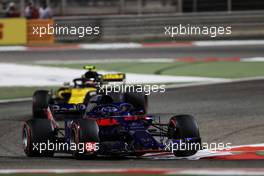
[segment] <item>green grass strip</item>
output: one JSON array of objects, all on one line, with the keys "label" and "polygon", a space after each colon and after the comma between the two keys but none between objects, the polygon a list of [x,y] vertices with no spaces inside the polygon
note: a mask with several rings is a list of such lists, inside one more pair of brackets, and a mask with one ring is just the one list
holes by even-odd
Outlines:
[{"label": "green grass strip", "polygon": [[[93,64],[100,70],[123,72],[133,73],[150,74],[170,75],[179,76],[192,76],[203,77],[224,78],[242,78],[251,77],[264,76],[264,62],[204,62],[194,62],[188,63],[184,62],[166,63],[141,63],[137,62],[129,63],[107,63]],[[62,67],[73,68],[78,69],[82,69],[84,64],[50,64],[47,66]]]}]

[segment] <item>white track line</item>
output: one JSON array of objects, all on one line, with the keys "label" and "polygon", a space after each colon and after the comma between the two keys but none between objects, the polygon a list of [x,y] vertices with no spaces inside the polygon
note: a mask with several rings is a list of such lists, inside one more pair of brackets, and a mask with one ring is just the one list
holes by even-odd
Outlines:
[{"label": "white track line", "polygon": [[0,52],[3,51],[26,51],[27,49],[27,47],[21,46],[0,46]]},{"label": "white track line", "polygon": [[30,97],[26,97],[28,98],[23,98],[9,99],[0,100],[0,104],[10,103],[14,103],[27,101],[31,101],[33,99]]},{"label": "white track line", "polygon": [[231,41],[225,40],[221,41],[197,41],[193,42],[193,45],[196,46],[240,46],[257,45],[264,45],[264,40],[233,40]]},{"label": "white track line", "polygon": [[259,176],[260,175],[264,175],[264,170],[262,169],[227,169],[185,169],[185,170],[173,172],[169,172],[165,175],[207,175],[216,175],[220,176],[233,175],[240,175],[244,176],[249,175]]},{"label": "white track line", "polygon": [[68,174],[72,173],[91,174],[104,174],[108,173],[115,174],[138,174],[143,173],[141,174],[148,172],[152,174],[163,175],[220,175],[218,176],[225,175],[253,175],[255,176],[264,175],[264,169],[256,169],[244,168],[230,169],[216,168],[212,169],[208,168],[202,169],[186,169],[182,168],[176,169],[164,169],[160,168],[154,169],[150,169],[134,168],[132,169],[2,169],[0,170],[0,174]]},{"label": "white track line", "polygon": [[242,57],[241,62],[264,62],[264,57],[255,57],[251,58],[243,58]]},{"label": "white track line", "polygon": [[78,46],[82,49],[89,50],[99,50],[103,49],[101,50],[108,49],[116,49],[133,48],[141,48],[142,46],[141,44],[137,43],[101,43],[99,44],[81,44]]}]

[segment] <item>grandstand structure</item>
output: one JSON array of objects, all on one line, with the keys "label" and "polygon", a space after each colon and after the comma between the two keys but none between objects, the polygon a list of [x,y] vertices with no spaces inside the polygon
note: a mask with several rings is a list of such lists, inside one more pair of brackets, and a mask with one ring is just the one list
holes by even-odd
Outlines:
[{"label": "grandstand structure", "polygon": [[[36,6],[40,6],[41,2],[46,1],[53,10],[55,16],[63,16],[86,15],[107,15],[109,14],[114,15],[137,14],[152,14],[185,13],[213,12],[227,12],[229,13],[235,11],[259,11],[264,10],[264,0],[29,0],[33,1]],[[27,0],[1,0],[0,5],[0,13],[4,13],[6,4],[7,6],[11,1],[16,3],[18,10],[19,8],[23,16],[23,10],[25,7]]]}]

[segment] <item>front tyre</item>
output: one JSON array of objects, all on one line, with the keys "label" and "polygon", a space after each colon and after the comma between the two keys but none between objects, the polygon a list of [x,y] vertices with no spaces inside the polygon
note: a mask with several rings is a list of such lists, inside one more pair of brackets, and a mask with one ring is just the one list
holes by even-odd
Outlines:
[{"label": "front tyre", "polygon": [[30,119],[23,124],[22,135],[23,148],[25,153],[28,157],[52,157],[54,154],[54,150],[48,150],[48,143],[53,143],[54,145],[54,130],[53,130],[51,122],[47,119]]},{"label": "front tyre", "polygon": [[[71,143],[75,143],[76,147],[77,146],[77,150],[73,151],[73,157],[80,160],[81,159],[89,159],[93,158],[97,155],[96,151],[87,151],[86,145],[88,144],[86,143],[93,144],[99,144],[99,128],[96,121],[91,119],[78,119],[73,122],[72,126]],[[78,147],[82,146],[79,149]]]},{"label": "front tyre", "polygon": [[178,115],[171,118],[168,125],[168,138],[174,140],[181,140],[185,146],[184,150],[181,148],[179,149],[180,145],[178,146],[177,146],[179,150],[173,150],[174,155],[178,157],[185,157],[193,155],[197,153],[197,152],[200,148],[201,144],[201,140],[198,125],[196,121],[193,116],[187,115]]}]

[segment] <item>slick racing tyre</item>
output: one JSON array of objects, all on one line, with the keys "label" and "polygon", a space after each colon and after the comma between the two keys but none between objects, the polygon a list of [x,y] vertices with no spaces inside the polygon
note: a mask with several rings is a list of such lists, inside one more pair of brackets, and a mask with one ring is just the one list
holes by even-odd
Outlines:
[{"label": "slick racing tyre", "polygon": [[99,128],[96,121],[91,119],[78,119],[73,122],[72,127],[71,139],[71,143],[74,143],[76,147],[77,146],[75,151],[71,151],[73,152],[73,157],[77,159],[90,159],[95,157],[97,153],[96,154],[96,150],[92,149],[91,151],[87,151],[86,147],[87,143],[92,144],[89,146],[94,145],[91,147],[95,147],[95,145],[99,146]]},{"label": "slick racing tyre", "polygon": [[33,102],[32,106],[33,118],[46,118],[45,108],[46,109],[47,109],[49,105],[50,99],[51,101],[51,96],[49,92],[50,91],[43,90],[39,90],[35,92],[33,96]]},{"label": "slick racing tyre", "polygon": [[125,92],[123,99],[124,97],[124,101],[133,105],[136,111],[143,111],[144,115],[145,114],[147,113],[148,105],[148,98],[144,93],[128,92],[126,94]]},{"label": "slick racing tyre", "polygon": [[26,121],[23,126],[22,135],[23,148],[25,153],[28,157],[51,157],[54,155],[54,151],[48,149],[48,143],[53,144],[54,144],[54,133],[51,122],[47,119],[31,119],[27,121]]},{"label": "slick racing tyre", "polygon": [[[187,115],[178,115],[171,118],[168,125],[168,138],[171,139],[177,139],[175,140],[189,138],[194,139],[190,142],[183,142],[186,144],[184,150],[181,148],[180,150],[173,150],[174,155],[178,157],[185,157],[193,155],[200,149],[201,140],[198,126],[196,121],[193,116]],[[180,145],[178,148],[179,149]]]}]

